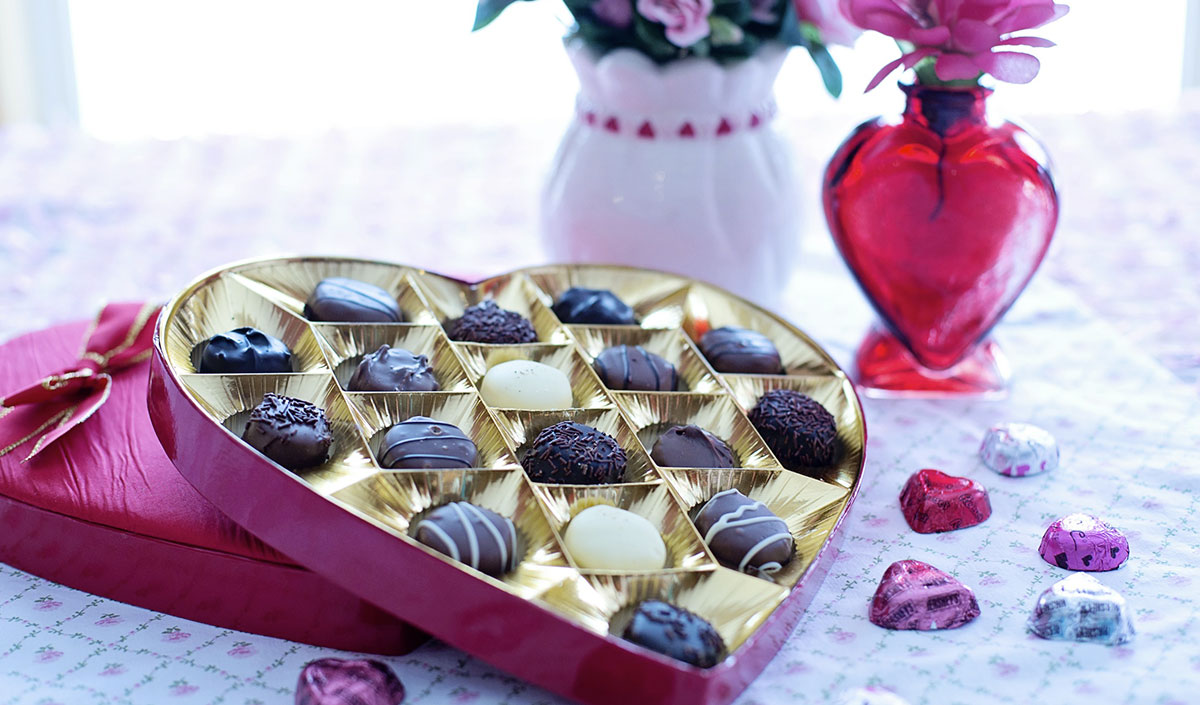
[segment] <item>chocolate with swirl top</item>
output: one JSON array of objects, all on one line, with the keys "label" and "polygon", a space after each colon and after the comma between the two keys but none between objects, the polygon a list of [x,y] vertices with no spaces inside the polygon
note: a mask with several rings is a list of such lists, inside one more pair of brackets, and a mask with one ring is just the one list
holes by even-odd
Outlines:
[{"label": "chocolate with swirl top", "polygon": [[606,349],[595,358],[593,367],[607,388],[618,390],[657,391],[676,391],[679,383],[679,376],[675,366],[663,358],[646,350],[640,346],[619,345]]},{"label": "chocolate with swirl top", "polygon": [[702,507],[695,519],[695,524],[704,541],[723,565],[750,574],[774,574],[791,562],[794,552],[794,540],[786,523],[762,503],[748,498],[735,488],[714,494]]}]

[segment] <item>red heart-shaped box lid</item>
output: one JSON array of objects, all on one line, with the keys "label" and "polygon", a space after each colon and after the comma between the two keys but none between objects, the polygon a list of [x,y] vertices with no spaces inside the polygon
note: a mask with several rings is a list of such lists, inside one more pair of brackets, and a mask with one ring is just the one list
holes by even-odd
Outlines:
[{"label": "red heart-shaped box lid", "polygon": [[[836,552],[840,528],[860,482],[866,434],[861,408],[849,379],[814,342],[786,321],[712,286],[660,272],[608,266],[551,266],[518,271],[471,284],[401,265],[361,260],[307,257],[239,263],[200,278],[168,305],[158,324],[150,398],[151,414],[168,456],[202,494],[243,527],[283,553],[381,608],[521,678],[584,703],[694,704],[729,703],[757,675],[778,650],[818,588]],[[703,542],[688,514],[715,493],[731,487],[761,502],[786,521],[797,546],[793,560],[768,580],[722,567]],[[461,498],[513,519],[520,538],[521,563],[497,580],[415,542],[409,529],[431,507]],[[561,542],[574,511],[598,503],[614,504],[644,516],[658,528],[667,547],[668,563],[660,570],[626,573],[582,570]],[[530,481],[518,461],[539,430],[564,419],[585,423],[616,437],[628,456],[626,475],[619,484],[588,486],[546,485]],[[785,470],[745,416],[766,391],[783,388],[804,392],[827,408],[838,424],[838,457],[831,467]],[[239,438],[248,414],[271,391],[321,405],[329,418],[335,440],[326,464],[293,474],[261,455]],[[668,601],[705,618],[721,634],[730,654],[714,667],[700,670],[617,637],[637,602],[652,598]],[[417,414],[459,426],[478,446],[477,469],[422,471],[382,470],[374,455],[387,428]],[[489,407],[476,390],[489,367],[511,359],[535,360],[561,369],[571,381],[574,408],[537,412]],[[251,325],[284,341],[294,354],[293,375],[214,375],[195,372],[195,347],[211,335]],[[342,276],[378,285],[394,295],[408,322],[382,325],[312,323],[304,318],[304,303],[319,281]],[[442,391],[431,393],[357,393],[343,389],[359,360],[383,343],[429,356]],[[616,344],[640,345],[677,365],[684,392],[610,392],[591,368],[595,354]],[[759,331],[773,339],[786,374],[762,376],[717,373],[706,361],[695,343],[705,331],[730,324]],[[727,442],[738,461],[736,469],[663,468],[647,452],[668,424],[697,423]],[[445,329],[468,306],[488,298],[532,321],[538,343],[506,346],[454,342]],[[550,306],[571,285],[610,290],[636,310],[638,326],[564,326]]]}]

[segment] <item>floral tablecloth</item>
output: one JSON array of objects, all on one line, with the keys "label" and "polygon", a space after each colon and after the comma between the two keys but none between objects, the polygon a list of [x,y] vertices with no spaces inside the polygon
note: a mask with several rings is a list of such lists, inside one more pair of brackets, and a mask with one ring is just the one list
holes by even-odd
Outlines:
[{"label": "floral tablecloth", "polygon": [[[847,689],[870,683],[893,689],[914,705],[1048,702],[1190,703],[1200,690],[1200,393],[1200,327],[1197,323],[1200,211],[1193,200],[1200,154],[1200,112],[1044,120],[1039,125],[1058,157],[1066,205],[1064,222],[1046,269],[997,331],[1017,374],[1011,398],[1000,402],[865,401],[870,433],[865,480],[849,518],[847,538],[824,586],[779,655],[738,701],[743,705],[826,702]],[[14,130],[0,136],[0,338],[56,320],[86,316],[105,299],[166,297],[201,271],[237,257],[311,251],[376,256],[469,275],[540,261],[533,225],[536,181],[553,148],[556,128],[545,125],[462,134],[453,130],[354,137],[332,135],[306,142],[219,139],[177,143],[99,144],[71,135]],[[0,565],[0,705],[218,703],[238,705],[287,703],[304,662],[336,652],[214,628],[80,593]],[[1023,623],[1039,593],[1066,574],[1036,556],[1041,532],[1051,520],[1075,511],[1094,512],[1126,531],[1133,555],[1123,568],[1097,577],[1126,595],[1134,610],[1138,636],[1123,648],[1041,641],[1026,635]],[[886,565],[905,557],[924,560],[954,574],[977,591],[983,615],[962,630],[928,633],[887,632],[866,621],[867,604]],[[802,262],[787,301],[837,301],[837,305],[795,305],[784,312],[847,365],[871,314],[833,252],[814,212]],[[556,703],[561,700],[436,642],[390,662],[408,687],[410,703]],[[909,532],[896,498],[907,475],[925,466],[978,479],[990,490],[995,514],[980,527],[937,536]],[[1033,421],[1058,435],[1063,465],[1054,473],[1023,479],[1002,478],[982,468],[974,455],[985,428],[1001,420]],[[812,172],[847,126],[784,124]]]}]

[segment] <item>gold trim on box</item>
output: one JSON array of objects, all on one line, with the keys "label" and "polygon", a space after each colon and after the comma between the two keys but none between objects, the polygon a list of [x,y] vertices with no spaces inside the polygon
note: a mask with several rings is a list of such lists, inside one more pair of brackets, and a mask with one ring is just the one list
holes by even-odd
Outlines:
[{"label": "gold trim on box", "polygon": [[303,318],[305,303],[319,282],[329,277],[343,277],[376,285],[392,294],[405,316],[405,323],[434,324],[438,322],[427,304],[416,289],[410,275],[411,269],[402,267],[355,260],[332,260],[317,258],[305,258],[298,262],[267,263],[239,267],[229,275],[245,285]]},{"label": "gold trim on box", "polygon": [[536,344],[563,344],[569,342],[569,337],[562,325],[540,298],[536,289],[526,277],[520,273],[490,279],[475,285],[471,285],[429,274],[420,275],[415,278],[437,321],[449,332],[451,324],[462,315],[465,308],[492,298],[499,307],[520,314],[531,322],[537,334]]},{"label": "gold trim on box", "polygon": [[341,388],[349,392],[348,385],[363,357],[376,351],[382,345],[406,350],[418,355],[425,355],[429,360],[442,392],[462,392],[474,389],[442,329],[435,325],[387,324],[381,325],[335,324],[313,324],[313,329],[322,344],[330,367]]},{"label": "gold trim on box", "polygon": [[613,394],[619,406],[631,423],[647,453],[651,453],[658,437],[672,426],[692,424],[707,430],[725,442],[733,453],[736,468],[780,468],[779,464],[752,426],[731,399],[724,395],[710,395],[666,393],[618,392]]},{"label": "gold trim on box", "polygon": [[634,483],[659,479],[652,462],[624,417],[616,409],[572,409],[555,411],[495,410],[494,415],[496,422],[514,450],[518,461],[523,460],[525,452],[529,449],[539,432],[551,425],[564,421],[570,421],[593,427],[613,437],[626,452],[627,460],[626,473],[622,481]]},{"label": "gold trim on box", "polygon": [[322,465],[290,472],[307,482],[317,494],[326,495],[374,473],[376,469],[359,429],[357,420],[346,404],[340,392],[327,374],[281,375],[232,375],[190,374],[182,377],[183,382],[204,409],[234,435],[241,439],[251,411],[260,404],[265,394],[270,392],[311,402],[325,411],[334,437],[329,460]]},{"label": "gold trim on box", "polygon": [[612,400],[593,370],[573,345],[521,345],[507,346],[459,343],[452,343],[470,381],[480,388],[485,373],[496,365],[513,360],[529,360],[555,367],[567,375],[573,394],[573,408],[611,408]]},{"label": "gold trim on box", "polygon": [[649,352],[659,355],[675,366],[680,378],[681,388],[672,391],[696,393],[720,393],[724,391],[715,374],[688,337],[677,330],[657,330],[618,326],[567,326],[589,363],[594,365],[595,358],[606,349],[619,345],[640,346]]},{"label": "gold trim on box", "polygon": [[787,471],[773,470],[664,470],[660,471],[682,501],[687,515],[694,521],[696,512],[716,493],[735,488],[751,499],[760,502],[786,522],[795,542],[795,557],[781,571],[773,575],[759,577],[789,588],[796,584],[812,562],[840,513],[850,493],[844,488]]},{"label": "gold trim on box", "polygon": [[[535,492],[543,501],[552,527],[561,539],[574,516],[586,508],[600,504],[606,504],[638,514],[654,525],[662,537],[667,549],[667,564],[653,571],[637,571],[658,573],[668,569],[690,571],[716,568],[717,564],[689,519],[665,485],[658,483],[617,485],[535,485]],[[612,575],[620,572],[582,568],[571,556],[564,541],[563,545],[569,561],[585,575]]]},{"label": "gold trim on box", "polygon": [[488,469],[517,468],[517,462],[504,436],[497,427],[487,409],[474,393],[391,393],[376,392],[348,394],[350,407],[360,420],[362,434],[367,440],[371,457],[378,463],[378,452],[384,436],[391,427],[414,416],[424,416],[457,426],[476,445],[477,457],[476,467]]},{"label": "gold trim on box", "polygon": [[800,377],[727,375],[724,379],[729,386],[738,405],[748,413],[765,392],[776,389],[791,389],[810,396],[833,415],[837,426],[838,450],[835,463],[828,468],[795,468],[794,471],[848,488],[852,486],[858,477],[863,462],[865,430],[860,409],[854,397],[853,382],[841,375],[817,377]]},{"label": "gold trim on box", "polygon": [[640,326],[649,329],[675,329],[683,320],[687,289],[692,281],[680,276],[631,268],[558,265],[523,270],[539,291],[542,302],[550,308],[567,288],[578,287],[611,290],[619,299],[634,309]]},{"label": "gold trim on box", "polygon": [[[536,598],[552,587],[578,574],[568,566],[558,540],[524,476],[517,470],[435,470],[422,472],[402,472],[384,471],[337,493],[332,497],[350,510],[405,541],[444,561],[525,599]],[[411,534],[412,523],[427,511],[452,501],[467,501],[512,519],[518,533],[518,550],[523,557],[514,570],[498,578],[492,578],[418,542]]]},{"label": "gold trim on box", "polygon": [[328,369],[319,343],[306,322],[259,295],[224,277],[217,277],[206,286],[189,296],[167,320],[169,325],[164,339],[168,360],[177,371],[184,374],[197,372],[196,362],[200,344],[213,336],[242,327],[250,326],[281,340],[292,352],[294,373],[321,372]]}]

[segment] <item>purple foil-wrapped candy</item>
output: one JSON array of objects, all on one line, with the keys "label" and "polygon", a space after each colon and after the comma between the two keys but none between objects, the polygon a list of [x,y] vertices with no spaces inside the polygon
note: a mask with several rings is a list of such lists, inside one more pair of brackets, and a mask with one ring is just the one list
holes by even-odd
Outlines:
[{"label": "purple foil-wrapped candy", "polygon": [[986,434],[979,452],[981,458],[988,468],[1002,475],[1016,477],[1033,475],[1056,469],[1059,463],[1059,449],[1056,441],[1050,433],[1036,426],[1023,423],[1005,423],[992,427]]},{"label": "purple foil-wrapped candy", "polygon": [[1039,548],[1039,553],[1046,562],[1064,569],[1096,572],[1113,570],[1119,567],[1130,555],[1128,540],[1119,530],[1093,516],[1076,513],[1054,522],[1046,529]]},{"label": "purple foil-wrapped candy", "polygon": [[405,693],[403,685],[391,669],[386,664],[373,660],[347,660],[328,658],[314,661],[305,665],[300,674],[295,697],[295,705],[398,705],[403,701]]},{"label": "purple foil-wrapped candy", "polygon": [[1103,585],[1094,577],[1085,573],[1075,573],[1055,584],[1041,595],[1028,622],[1028,631],[1044,639],[1086,642],[1113,645],[1126,643],[1134,637],[1134,630],[1129,611],[1124,598],[1117,592]]},{"label": "purple foil-wrapped candy", "polygon": [[971,589],[944,572],[928,564],[913,559],[894,562],[887,570],[873,597],[869,617],[872,623],[885,628],[899,630],[931,630],[956,628],[971,621],[980,614],[980,609]]},{"label": "purple foil-wrapped candy", "polygon": [[836,705],[908,705],[907,701],[890,690],[874,686],[856,688],[842,693],[836,701]]}]

